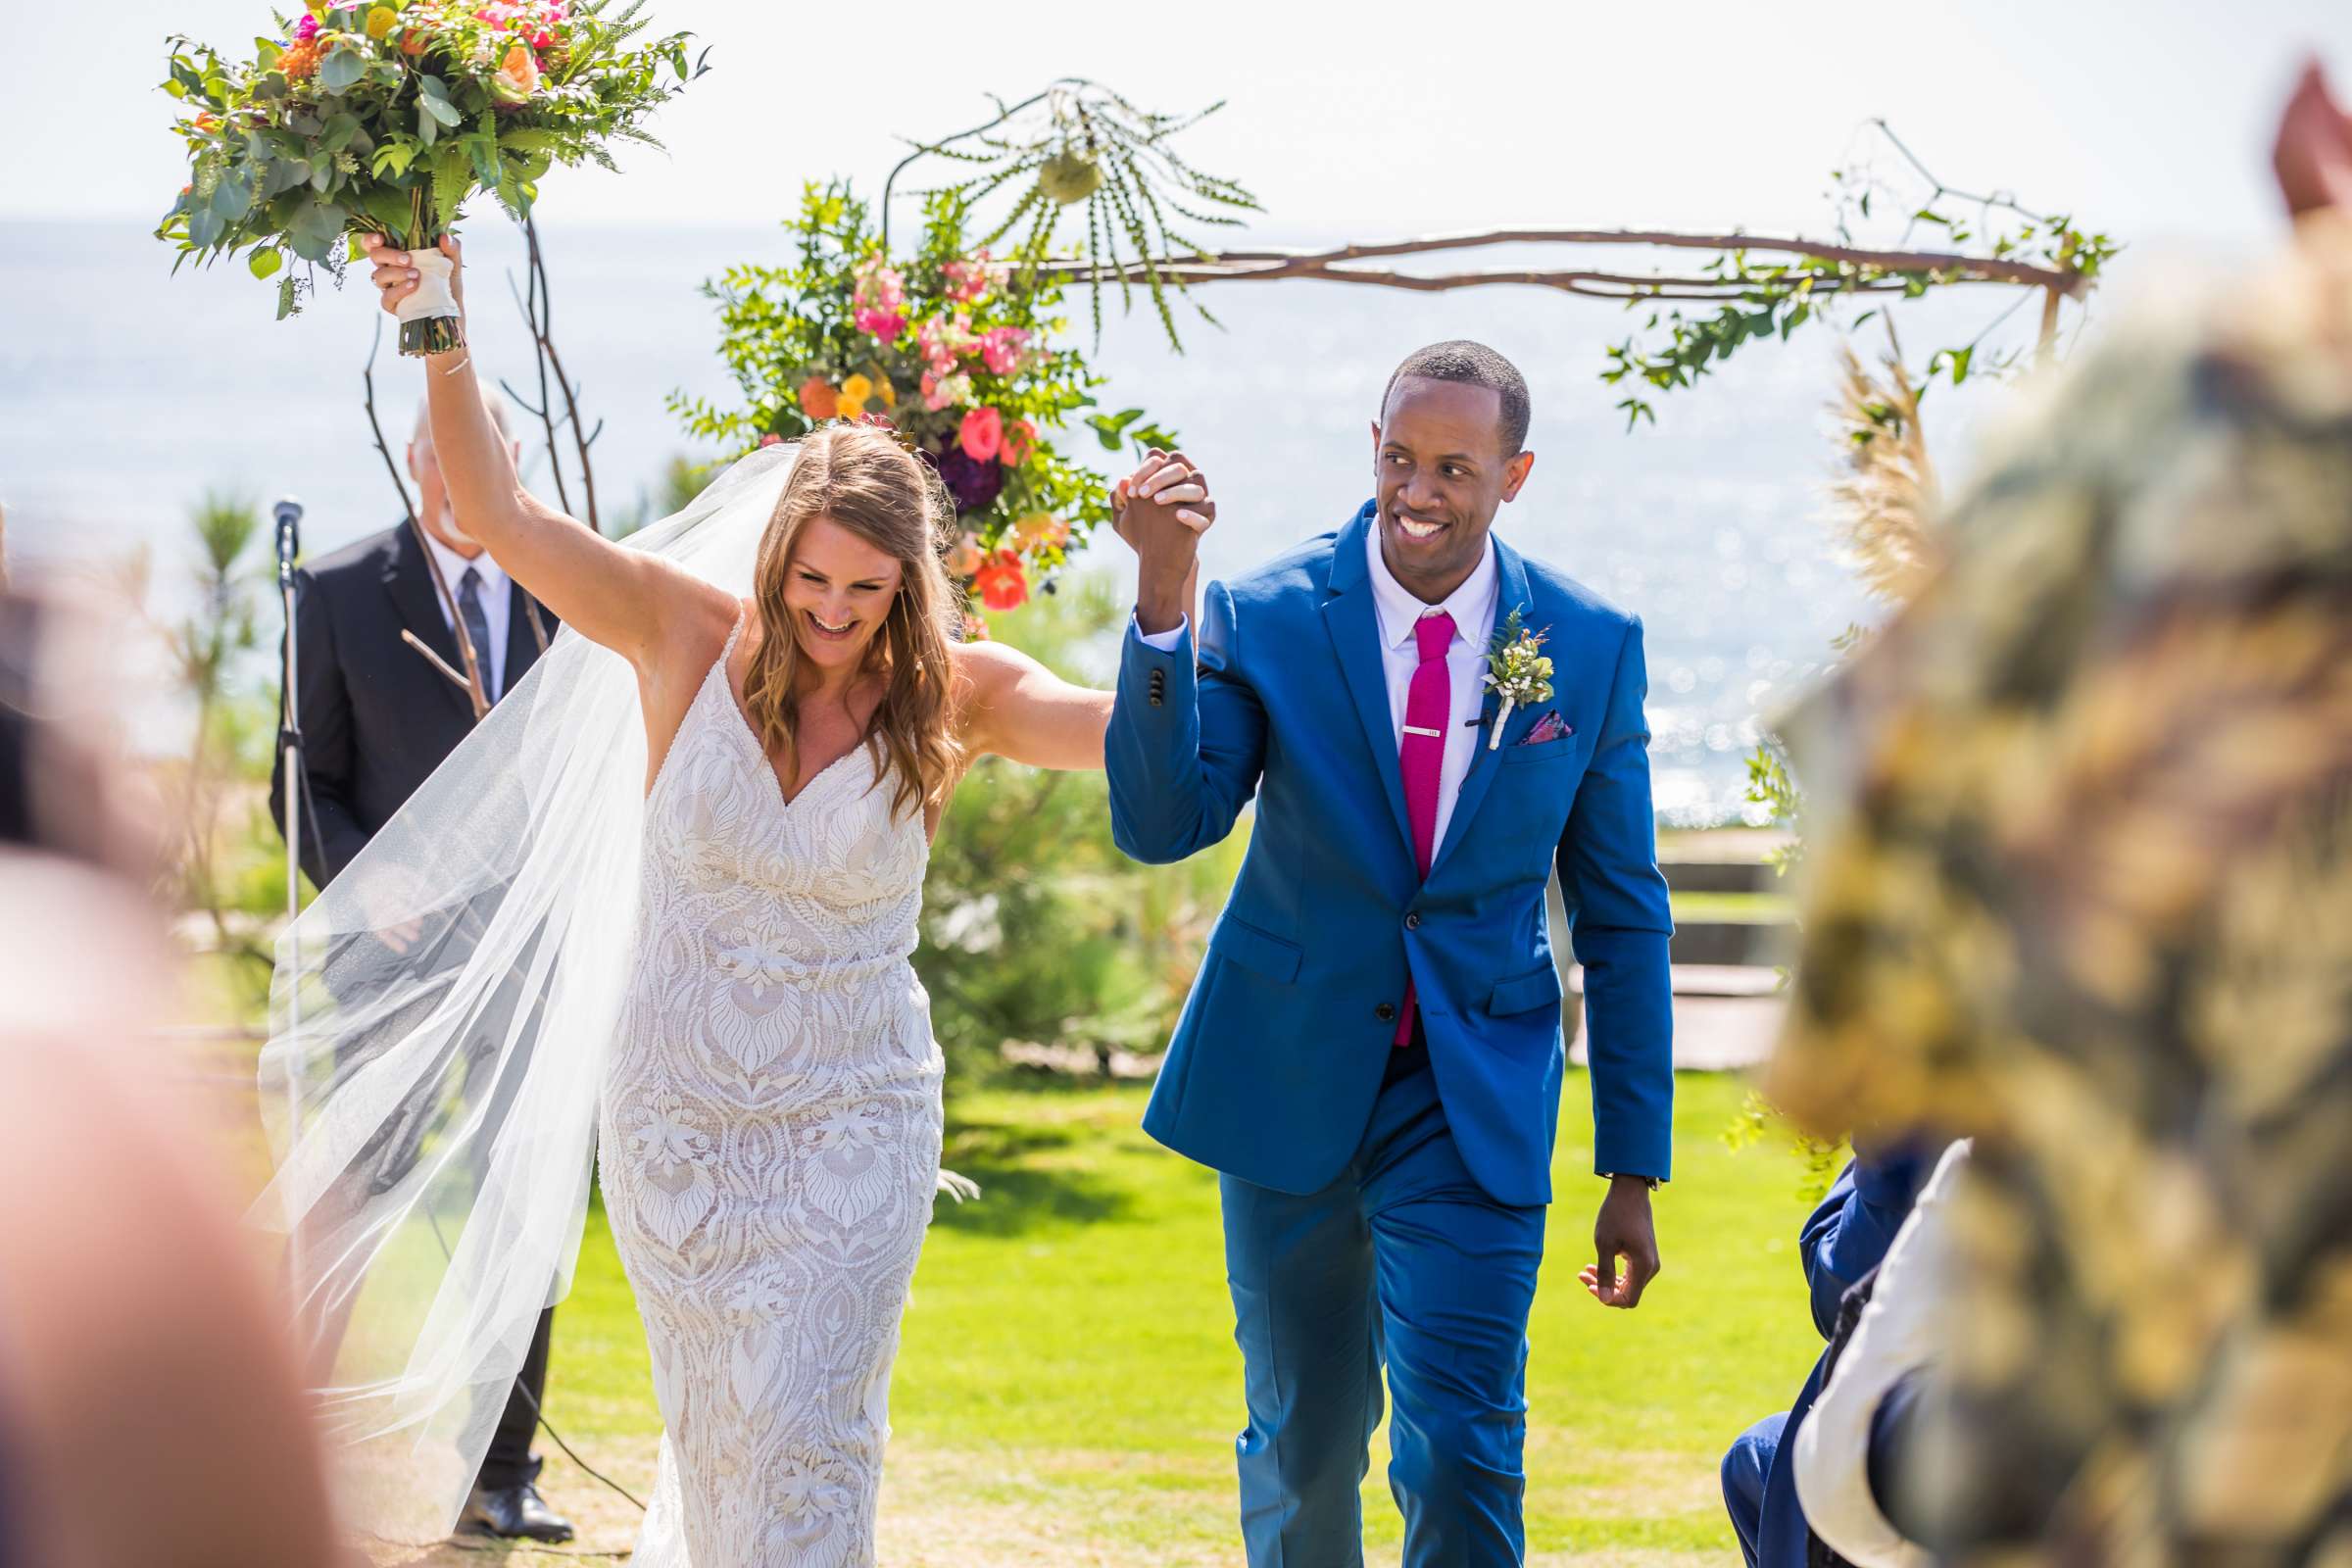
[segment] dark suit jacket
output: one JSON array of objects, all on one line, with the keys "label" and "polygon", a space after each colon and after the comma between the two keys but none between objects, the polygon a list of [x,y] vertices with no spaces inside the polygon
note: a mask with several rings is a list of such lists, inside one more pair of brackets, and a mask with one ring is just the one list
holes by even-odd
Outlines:
[{"label": "dark suit jacket", "polygon": [[[301,723],[310,787],[299,848],[301,864],[316,886],[322,886],[342,869],[470,731],[474,725],[470,697],[400,637],[404,628],[413,632],[454,668],[464,668],[455,634],[442,617],[424,548],[406,522],[347,547],[298,571],[295,621]],[[540,650],[529,620],[532,602],[519,585],[512,584],[504,687],[510,691],[528,672]],[[282,736],[271,783],[272,819],[283,829],[286,781]],[[542,607],[538,612],[552,637],[558,623]]]}]

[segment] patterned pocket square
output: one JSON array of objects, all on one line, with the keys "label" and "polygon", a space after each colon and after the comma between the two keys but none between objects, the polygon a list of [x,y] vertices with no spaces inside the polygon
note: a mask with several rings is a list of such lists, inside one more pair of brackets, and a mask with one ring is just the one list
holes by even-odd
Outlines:
[{"label": "patterned pocket square", "polygon": [[1554,710],[1545,713],[1516,744],[1524,746],[1541,744],[1556,740],[1574,734],[1573,727],[1563,721],[1558,711]]}]

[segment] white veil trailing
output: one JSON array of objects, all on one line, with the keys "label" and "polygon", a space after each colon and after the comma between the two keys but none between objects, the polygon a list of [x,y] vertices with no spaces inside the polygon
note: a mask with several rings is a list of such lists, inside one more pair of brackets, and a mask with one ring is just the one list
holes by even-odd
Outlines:
[{"label": "white veil trailing", "polygon": [[[257,1220],[288,1233],[289,1276],[346,1482],[343,1504],[353,1524],[393,1540],[439,1540],[455,1523],[543,1309],[568,1292],[589,1199],[598,1093],[631,966],[647,759],[635,673],[621,658],[568,630],[279,940],[260,1083],[278,1169],[254,1209]],[[757,550],[798,451],[781,445],[739,460],[683,511],[629,540],[740,596],[749,594]]]}]

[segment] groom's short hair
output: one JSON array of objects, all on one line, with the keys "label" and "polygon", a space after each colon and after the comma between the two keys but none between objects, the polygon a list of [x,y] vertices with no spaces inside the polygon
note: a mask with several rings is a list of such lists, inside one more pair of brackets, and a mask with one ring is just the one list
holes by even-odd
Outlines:
[{"label": "groom's short hair", "polygon": [[1506,358],[1488,346],[1471,340],[1448,340],[1414,351],[1394,372],[1382,399],[1381,413],[1384,420],[1389,400],[1399,382],[1410,377],[1483,386],[1496,392],[1500,405],[1500,432],[1504,457],[1514,457],[1523,450],[1531,420],[1530,395],[1522,373]]}]

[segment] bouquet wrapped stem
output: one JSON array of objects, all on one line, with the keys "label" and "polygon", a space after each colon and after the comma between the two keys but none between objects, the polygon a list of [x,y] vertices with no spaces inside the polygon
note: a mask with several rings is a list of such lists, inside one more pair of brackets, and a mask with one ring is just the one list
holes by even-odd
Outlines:
[{"label": "bouquet wrapped stem", "polygon": [[400,322],[399,347],[404,356],[426,356],[444,353],[465,346],[463,318],[451,287],[452,269],[449,258],[439,250],[437,239],[424,248],[411,250],[411,264],[419,274],[419,287],[396,308]]}]

